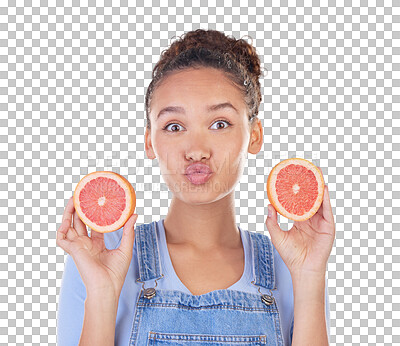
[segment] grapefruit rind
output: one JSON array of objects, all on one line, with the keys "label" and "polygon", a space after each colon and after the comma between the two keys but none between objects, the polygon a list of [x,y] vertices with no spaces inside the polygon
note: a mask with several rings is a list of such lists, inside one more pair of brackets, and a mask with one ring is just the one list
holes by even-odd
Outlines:
[{"label": "grapefruit rind", "polygon": [[[276,211],[285,217],[294,221],[304,221],[310,218],[317,212],[321,205],[323,200],[324,190],[324,186],[325,186],[322,174],[318,168],[318,167],[313,164],[309,161],[301,158],[291,158],[282,161],[277,164],[271,171],[268,177],[267,184],[267,195],[270,202],[274,207]],[[282,205],[278,200],[278,196],[275,189],[273,188],[276,184],[277,177],[280,170],[286,167],[291,164],[299,165],[303,166],[314,173],[318,183],[318,196],[313,205],[311,209],[306,213],[300,216],[289,212]]]},{"label": "grapefruit rind", "polygon": [[[85,176],[80,180],[75,189],[73,196],[73,200],[75,209],[81,221],[93,230],[100,233],[107,233],[115,231],[121,228],[126,222],[129,218],[134,212],[136,204],[136,195],[134,189],[127,179],[117,173],[109,171],[96,171]],[[121,188],[125,191],[126,201],[126,206],[122,213],[120,217],[117,221],[110,225],[104,226],[100,226],[88,219],[81,209],[79,201],[79,195],[81,191],[89,181],[90,181],[99,177],[103,177],[112,179],[116,181]]]}]

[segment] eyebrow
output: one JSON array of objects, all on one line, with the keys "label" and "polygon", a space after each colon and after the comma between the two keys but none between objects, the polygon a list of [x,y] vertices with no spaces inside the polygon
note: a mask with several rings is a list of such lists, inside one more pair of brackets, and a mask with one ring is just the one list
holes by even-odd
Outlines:
[{"label": "eyebrow", "polygon": [[[159,112],[157,116],[157,121],[163,114],[170,113],[178,113],[185,114],[185,110],[183,107],[175,106],[169,106],[164,108]],[[207,111],[210,112],[217,111],[217,110],[229,108],[234,110],[237,114],[239,114],[238,110],[230,103],[229,102],[219,103],[221,104],[212,105],[207,107]]]}]

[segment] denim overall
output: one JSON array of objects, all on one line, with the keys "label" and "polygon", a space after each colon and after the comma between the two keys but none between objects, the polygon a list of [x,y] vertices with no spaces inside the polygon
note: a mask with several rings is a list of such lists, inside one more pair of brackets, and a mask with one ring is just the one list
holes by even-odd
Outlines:
[{"label": "denim overall", "polygon": [[[258,233],[250,232],[253,255],[253,269],[254,279],[251,283],[259,287],[259,294],[227,289],[216,290],[202,295],[194,295],[176,290],[157,290],[157,280],[162,280],[161,263],[156,232],[157,222],[136,226],[135,235],[140,277],[136,281],[142,283],[142,289],[137,300],[130,341],[130,345],[187,345],[200,346],[233,345],[237,346],[248,345],[283,345],[279,314],[276,303],[271,291],[275,289],[275,274],[272,244],[267,236]],[[270,294],[261,294],[260,287],[270,290]]]}]

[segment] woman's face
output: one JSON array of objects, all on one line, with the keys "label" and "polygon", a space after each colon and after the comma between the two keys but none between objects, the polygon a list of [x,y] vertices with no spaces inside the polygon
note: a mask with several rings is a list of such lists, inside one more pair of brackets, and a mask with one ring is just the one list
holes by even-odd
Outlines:
[{"label": "woman's face", "polygon": [[[247,107],[239,90],[220,70],[208,68],[179,71],[167,77],[156,89],[154,93],[150,111],[151,131],[146,130],[146,155],[151,159],[157,158],[163,178],[174,196],[188,203],[197,204],[209,203],[222,198],[233,191],[243,172],[244,167],[248,152],[255,154],[261,149],[262,141],[262,128],[260,120],[256,119],[250,128],[247,113]],[[199,162],[208,165],[212,172],[207,182],[198,184],[191,182],[185,174],[186,167],[193,163]]]}]

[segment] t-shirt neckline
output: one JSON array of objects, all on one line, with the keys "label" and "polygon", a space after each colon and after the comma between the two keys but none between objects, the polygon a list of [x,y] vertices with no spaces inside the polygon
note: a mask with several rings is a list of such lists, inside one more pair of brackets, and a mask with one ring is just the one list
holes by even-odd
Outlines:
[{"label": "t-shirt neckline", "polygon": [[[162,219],[158,222],[159,228],[159,232],[160,246],[162,261],[164,265],[165,275],[171,275],[173,280],[179,284],[181,290],[191,295],[193,295],[190,291],[182,282],[176,273],[173,267],[169,252],[167,245],[164,224],[164,219]],[[248,244],[244,230],[241,229],[240,226],[237,226],[240,232],[243,247],[244,251],[244,260],[245,264],[243,273],[239,280],[226,289],[230,289],[231,290],[241,286],[248,276],[247,274],[249,267],[248,265],[249,261]]]}]

